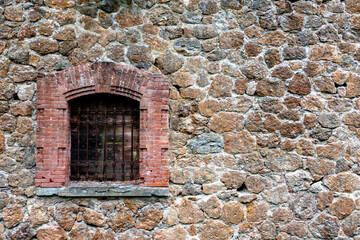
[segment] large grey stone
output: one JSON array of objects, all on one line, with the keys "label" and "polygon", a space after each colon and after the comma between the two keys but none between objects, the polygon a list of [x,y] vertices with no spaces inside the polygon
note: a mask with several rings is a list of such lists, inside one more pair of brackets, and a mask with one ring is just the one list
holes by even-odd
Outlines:
[{"label": "large grey stone", "polygon": [[217,153],[222,151],[223,147],[223,139],[218,135],[214,133],[205,133],[190,140],[188,144],[188,149],[190,149],[193,153],[200,154],[204,154]]}]

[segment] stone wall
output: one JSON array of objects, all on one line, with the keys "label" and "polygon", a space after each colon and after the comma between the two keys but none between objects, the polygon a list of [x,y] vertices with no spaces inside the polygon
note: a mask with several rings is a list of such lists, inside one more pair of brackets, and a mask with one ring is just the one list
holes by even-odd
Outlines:
[{"label": "stone wall", "polygon": [[[0,0],[0,181],[1,235],[3,239],[201,239],[360,239],[360,76],[359,59],[360,2],[356,0],[313,0],[309,1],[265,0],[60,0]],[[153,73],[160,73],[170,78],[170,185],[170,198],[80,198],[40,197],[35,195],[34,178],[35,166],[36,90],[35,79],[39,73],[49,73],[96,61],[112,61],[132,66]]]}]

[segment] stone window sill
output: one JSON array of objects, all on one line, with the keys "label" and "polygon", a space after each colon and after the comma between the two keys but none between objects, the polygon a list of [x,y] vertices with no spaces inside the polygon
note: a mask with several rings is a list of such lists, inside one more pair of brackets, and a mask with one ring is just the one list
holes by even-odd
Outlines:
[{"label": "stone window sill", "polygon": [[169,189],[166,187],[144,187],[133,185],[129,185],[125,186],[106,186],[108,187],[100,186],[72,186],[56,188],[42,188],[40,187],[36,188],[36,196],[49,196],[72,197],[149,197],[153,196],[160,197],[165,197],[169,196]]}]

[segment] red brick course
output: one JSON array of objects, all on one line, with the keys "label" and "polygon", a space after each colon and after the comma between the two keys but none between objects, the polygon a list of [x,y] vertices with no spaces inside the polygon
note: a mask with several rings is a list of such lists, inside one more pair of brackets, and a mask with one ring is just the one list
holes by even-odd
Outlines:
[{"label": "red brick course", "polygon": [[37,129],[36,142],[37,152],[36,157],[37,161],[36,166],[35,181],[36,187],[60,187],[65,186],[69,183],[70,167],[70,143],[69,100],[86,95],[100,93],[106,93],[115,94],[131,98],[140,102],[140,180],[136,183],[142,186],[168,186],[168,141],[169,137],[168,126],[169,94],[169,81],[161,75],[148,73],[135,68],[114,63],[102,62],[94,63],[75,67],[59,72],[37,76]]}]

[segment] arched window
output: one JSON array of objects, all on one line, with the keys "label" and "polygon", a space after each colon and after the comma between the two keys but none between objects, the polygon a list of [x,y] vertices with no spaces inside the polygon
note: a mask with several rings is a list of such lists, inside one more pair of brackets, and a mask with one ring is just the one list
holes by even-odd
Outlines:
[{"label": "arched window", "polygon": [[109,94],[95,94],[74,99],[69,102],[71,117],[70,116],[71,138],[71,157],[70,180],[81,181],[126,181],[137,180],[139,177],[139,129],[140,125],[139,110],[139,102],[129,98],[121,96]]},{"label": "arched window", "polygon": [[96,62],[90,64],[78,66],[54,73],[44,75],[39,74],[37,80],[37,105],[36,162],[35,183],[38,195],[81,196],[163,196],[168,194],[168,141],[169,137],[168,120],[169,98],[169,81],[161,75],[148,73],[135,68],[114,63],[102,62]]}]

